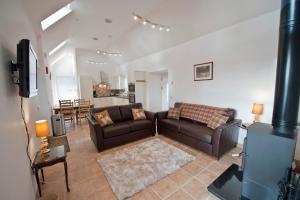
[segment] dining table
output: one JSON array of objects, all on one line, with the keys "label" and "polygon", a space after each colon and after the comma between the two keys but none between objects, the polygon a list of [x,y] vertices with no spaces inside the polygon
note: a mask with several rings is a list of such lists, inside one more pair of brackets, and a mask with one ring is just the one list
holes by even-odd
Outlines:
[{"label": "dining table", "polygon": [[[79,109],[79,105],[74,105],[73,107],[75,112],[76,120],[76,124],[78,124],[78,117]],[[60,107],[56,106],[52,108],[54,109],[53,110],[54,114],[59,114],[60,110]],[[90,104],[90,108],[94,108],[95,105],[94,104]]]}]

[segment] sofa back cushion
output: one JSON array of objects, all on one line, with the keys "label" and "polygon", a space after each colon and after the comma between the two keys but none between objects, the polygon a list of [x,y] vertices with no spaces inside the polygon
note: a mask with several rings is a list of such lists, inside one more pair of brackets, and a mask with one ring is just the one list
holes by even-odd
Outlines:
[{"label": "sofa back cushion", "polygon": [[133,108],[142,108],[142,104],[140,103],[135,103],[137,104],[124,105],[120,106],[121,116],[122,116],[122,120],[133,120],[132,109]]},{"label": "sofa back cushion", "polygon": [[104,111],[105,110],[107,110],[108,113],[113,122],[117,122],[122,121],[122,117],[120,111],[119,106],[113,106],[109,107],[97,108],[91,109],[92,114]]},{"label": "sofa back cushion", "polygon": [[199,122],[206,124],[208,124],[209,121],[214,113],[217,113],[221,115],[228,116],[228,122],[232,121],[235,117],[235,110],[228,108],[223,108],[210,106],[198,104],[182,103],[175,103],[175,107],[179,107],[181,109],[181,113],[180,117],[193,120]]}]

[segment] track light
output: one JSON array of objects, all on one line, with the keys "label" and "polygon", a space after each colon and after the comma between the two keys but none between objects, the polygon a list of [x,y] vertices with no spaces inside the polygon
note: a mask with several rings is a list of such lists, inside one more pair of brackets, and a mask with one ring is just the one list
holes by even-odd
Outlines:
[{"label": "track light", "polygon": [[134,13],[133,14],[133,18],[135,21],[139,21],[144,25],[145,25],[149,24],[153,30],[154,29],[157,27],[159,27],[160,32],[161,31],[166,30],[164,31],[169,32],[171,30],[169,26],[166,26],[161,24],[155,23],[149,20],[148,19]]},{"label": "track light", "polygon": [[118,52],[109,52],[101,50],[100,50],[95,51],[99,54],[101,54],[105,56],[105,55],[110,56],[122,56],[122,53]]}]

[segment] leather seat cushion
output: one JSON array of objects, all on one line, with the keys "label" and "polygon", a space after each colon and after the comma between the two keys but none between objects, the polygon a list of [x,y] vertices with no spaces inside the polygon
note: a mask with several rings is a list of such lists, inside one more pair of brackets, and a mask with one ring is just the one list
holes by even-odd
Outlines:
[{"label": "leather seat cushion", "polygon": [[103,128],[103,132],[104,138],[109,138],[117,136],[126,134],[130,132],[130,128],[128,124],[125,122],[119,122],[121,123],[116,123],[114,124]]},{"label": "leather seat cushion", "polygon": [[130,121],[127,122],[130,127],[131,132],[132,131],[136,131],[148,129],[152,129],[152,122],[149,120],[139,120],[133,121],[134,120]]},{"label": "leather seat cushion", "polygon": [[162,119],[161,121],[160,119],[160,123],[159,121],[161,127],[163,128],[172,129],[170,130],[178,131],[179,129],[179,120],[171,119]]},{"label": "leather seat cushion", "polygon": [[194,138],[210,144],[212,143],[212,136],[214,132],[214,131],[206,126],[199,123],[183,120],[181,120],[180,123],[180,128],[179,132],[183,134]]}]

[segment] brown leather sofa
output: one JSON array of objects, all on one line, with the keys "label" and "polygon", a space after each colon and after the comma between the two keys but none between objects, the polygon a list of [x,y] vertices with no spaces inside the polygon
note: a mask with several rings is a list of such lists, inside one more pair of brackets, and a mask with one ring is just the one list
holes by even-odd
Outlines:
[{"label": "brown leather sofa", "polygon": [[[214,130],[210,128],[205,124],[188,119],[180,117],[179,120],[167,118],[168,111],[158,112],[158,133],[166,136],[190,146],[200,150],[206,153],[214,156],[219,158],[228,151],[237,145],[238,135],[238,127],[241,123],[241,120],[235,119],[236,111],[233,109],[227,109],[229,119],[227,123],[223,125]],[[181,103],[175,103],[175,107],[180,107]]]},{"label": "brown leather sofa", "polygon": [[[99,108],[95,108],[91,109],[91,113],[87,118],[88,120],[90,131],[90,136],[95,145],[99,151],[112,147],[130,142],[136,140],[150,136],[154,136],[156,132],[156,114],[145,110],[145,114],[147,118],[146,120],[140,120],[134,121],[132,114],[132,108],[142,108],[142,103],[137,103],[133,104],[121,106],[116,106]],[[92,114],[106,110],[107,110],[114,124],[106,127],[101,127],[98,123],[94,118]]]}]

